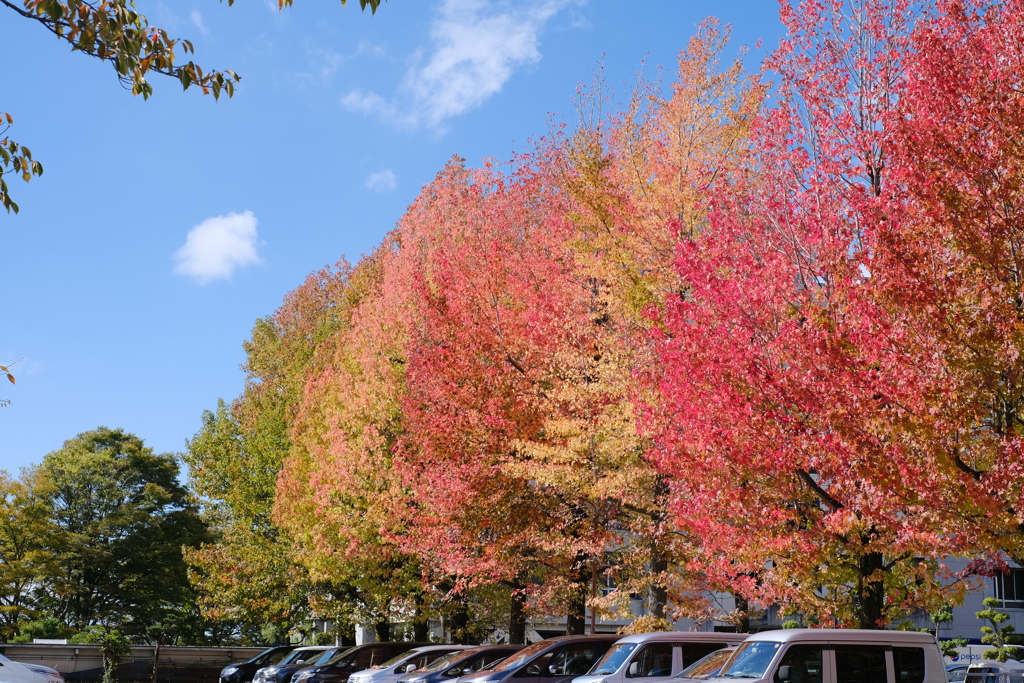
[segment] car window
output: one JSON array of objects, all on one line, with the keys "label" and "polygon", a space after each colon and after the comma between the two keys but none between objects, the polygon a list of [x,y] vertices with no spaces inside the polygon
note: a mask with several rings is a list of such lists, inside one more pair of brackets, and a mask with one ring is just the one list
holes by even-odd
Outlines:
[{"label": "car window", "polygon": [[682,654],[682,664],[685,668],[715,651],[728,647],[728,644],[724,642],[718,643],[680,643]]},{"label": "car window", "polygon": [[767,673],[768,668],[781,647],[782,643],[767,641],[748,641],[740,645],[735,654],[721,672],[722,677],[737,678],[763,678]]},{"label": "car window", "polygon": [[836,665],[836,683],[870,683],[887,680],[887,670],[885,654],[887,647],[880,645],[834,645]]},{"label": "car window", "polygon": [[[788,648],[779,664],[774,677],[775,683],[823,683],[823,646],[814,644],[798,644]],[[878,679],[871,679],[870,683],[878,683]],[[881,680],[886,680],[883,667],[883,676]]]},{"label": "car window", "polygon": [[647,643],[633,658],[626,671],[626,676],[630,678],[637,677],[671,676],[673,643],[665,642]]},{"label": "car window", "polygon": [[[558,652],[552,659],[549,665],[550,675],[559,676],[566,676],[570,675],[577,676],[587,674],[608,647],[608,643],[585,642],[567,645]],[[671,658],[668,665],[671,666]]]},{"label": "car window", "polygon": [[286,657],[280,661],[280,665],[289,665],[295,663],[295,662],[308,656],[308,651],[298,650],[293,650],[288,653]]},{"label": "car window", "polygon": [[615,673],[636,649],[639,645],[636,643],[617,643],[611,647],[599,661],[594,671],[594,675],[605,675]]},{"label": "car window", "polygon": [[324,651],[313,663],[314,666],[321,666],[326,664],[335,658],[345,650],[342,649],[335,648]]},{"label": "car window", "polygon": [[263,665],[266,666],[279,664],[292,652],[288,650],[280,650],[268,654]]},{"label": "car window", "polygon": [[896,683],[923,683],[925,676],[925,660],[924,649],[920,647],[892,647]]},{"label": "car window", "polygon": [[[514,655],[510,656],[495,667],[495,671],[501,671],[516,668],[528,661],[539,653],[552,646],[552,643],[547,641],[540,641],[521,650]],[[548,656],[550,659],[550,652]]]},{"label": "car window", "polygon": [[[516,672],[515,677],[528,677],[539,676],[548,677],[552,675],[549,668],[553,657],[558,651],[553,649],[542,654],[520,670]],[[500,670],[504,663],[497,668]]]},{"label": "car window", "polygon": [[509,651],[498,650],[485,652],[474,665],[473,671],[486,670],[490,669],[503,660],[515,653],[515,650]]},{"label": "car window", "polygon": [[438,658],[421,668],[421,672],[426,673],[446,669],[450,667],[461,660],[466,658],[466,651],[454,651]]},{"label": "car window", "polygon": [[727,648],[710,654],[692,663],[682,670],[676,677],[679,678],[688,678],[703,679],[710,678],[717,675],[731,655],[735,652],[736,648]]},{"label": "car window", "polygon": [[[422,659],[422,665],[418,664],[419,669],[431,664],[441,658],[454,653],[450,653],[442,650],[440,651],[433,651],[426,653]],[[455,652],[461,652],[460,650]]]}]

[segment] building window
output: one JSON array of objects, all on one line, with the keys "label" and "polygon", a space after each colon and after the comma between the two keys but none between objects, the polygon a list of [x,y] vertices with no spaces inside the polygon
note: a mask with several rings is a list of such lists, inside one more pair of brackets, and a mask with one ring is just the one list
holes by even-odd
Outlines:
[{"label": "building window", "polygon": [[1001,608],[1024,608],[1024,569],[1013,568],[1007,573],[994,576],[994,595],[1001,603]]}]

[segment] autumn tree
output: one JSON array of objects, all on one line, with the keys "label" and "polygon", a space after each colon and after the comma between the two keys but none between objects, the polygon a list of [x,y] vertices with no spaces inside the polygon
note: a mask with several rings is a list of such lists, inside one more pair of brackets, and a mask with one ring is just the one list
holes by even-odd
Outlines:
[{"label": "autumn tree", "polygon": [[762,91],[755,75],[746,73],[739,58],[724,66],[721,60],[728,45],[729,29],[710,19],[702,25],[678,58],[678,69],[668,84],[639,78],[630,100],[620,110],[605,113],[610,97],[600,79],[593,90],[581,94],[579,126],[555,148],[543,152],[556,177],[572,199],[570,218],[576,231],[572,253],[579,270],[595,283],[594,306],[601,311],[599,331],[602,382],[587,385],[602,392],[607,406],[617,413],[616,421],[607,423],[617,435],[616,448],[627,457],[618,462],[617,486],[607,492],[619,505],[618,523],[629,529],[632,541],[609,567],[619,586],[606,600],[628,610],[630,594],[646,594],[648,610],[665,624],[670,595],[675,614],[705,619],[709,604],[691,599],[700,579],[681,569],[687,547],[695,544],[674,531],[668,517],[669,476],[654,469],[642,456],[652,445],[636,424],[637,402],[655,401],[635,379],[657,364],[649,326],[667,300],[686,287],[672,267],[677,242],[698,235],[706,225],[707,196],[712,186],[727,174],[747,145],[748,124],[757,110]]},{"label": "autumn tree", "polygon": [[[920,78],[942,62],[938,43],[999,25],[1009,6],[972,14],[946,2],[922,14],[907,2],[864,1],[782,5],[790,34],[770,62],[780,77],[778,103],[757,118],[749,163],[716,192],[708,230],[680,245],[676,271],[687,286],[668,306],[662,347],[664,404],[650,406],[660,466],[674,473],[676,519],[705,539],[704,567],[758,600],[779,602],[822,622],[877,627],[896,620],[913,608],[932,608],[965,590],[963,582],[944,574],[938,560],[943,554],[973,553],[993,546],[975,544],[980,516],[949,508],[978,505],[952,483],[974,476],[957,465],[954,449],[941,454],[926,427],[937,410],[930,402],[947,391],[948,351],[924,344],[945,308],[919,295],[924,289],[947,289],[948,263],[913,282],[904,271],[934,265],[957,248],[937,231],[926,242],[918,231],[922,201],[943,173],[906,183],[906,170],[937,162],[914,153],[900,129],[928,129],[944,119],[925,100]],[[964,138],[950,137],[937,157],[947,164]],[[963,437],[971,422],[962,420],[947,427]],[[952,215],[936,203],[931,216],[948,221]],[[972,326],[947,327],[957,337]]]},{"label": "autumn tree", "polygon": [[888,125],[893,143],[885,161],[890,184],[883,196],[872,238],[869,290],[881,321],[877,372],[887,383],[877,399],[887,418],[872,426],[907,465],[904,486],[919,490],[918,496],[942,521],[944,535],[975,539],[975,551],[1000,550],[1019,560],[1022,556],[1021,484],[1024,377],[1021,359],[1022,270],[1019,189],[1024,178],[1024,150],[1021,146],[1024,52],[1020,49],[1024,8],[1020,2],[941,1],[934,16],[915,32],[904,92]]},{"label": "autumn tree", "polygon": [[408,495],[391,468],[393,445],[404,428],[400,405],[404,385],[405,323],[414,312],[412,302],[390,298],[384,289],[396,244],[390,239],[357,266],[358,278],[350,282],[346,299],[335,309],[345,324],[319,349],[317,370],[310,373],[289,434],[294,444],[285,462],[277,492],[275,519],[294,536],[301,551],[300,560],[315,577],[332,577],[350,588],[339,606],[347,619],[376,628],[380,640],[391,640],[390,625],[403,610],[417,615],[417,634],[425,636],[421,577],[416,558],[405,553],[394,540],[402,532]]},{"label": "autumn tree", "polygon": [[296,560],[293,539],[273,521],[278,476],[293,446],[288,430],[297,413],[307,375],[313,372],[319,347],[347,323],[346,302],[354,269],[343,261],[333,267],[314,272],[290,295],[275,314],[256,321],[250,340],[245,343],[247,380],[244,393],[229,406],[221,400],[216,411],[205,411],[201,430],[189,442],[185,459],[192,485],[205,503],[204,515],[218,534],[215,541],[188,553],[194,583],[200,589],[205,612],[210,616],[266,623],[275,622],[283,631],[311,617],[310,599],[328,589],[310,580],[308,573]]}]

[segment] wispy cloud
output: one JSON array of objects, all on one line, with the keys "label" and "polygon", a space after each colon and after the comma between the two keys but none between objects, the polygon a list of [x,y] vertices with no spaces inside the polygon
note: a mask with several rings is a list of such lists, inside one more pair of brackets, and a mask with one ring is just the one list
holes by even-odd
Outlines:
[{"label": "wispy cloud", "polygon": [[396,190],[397,185],[397,175],[391,170],[385,170],[377,172],[371,173],[364,183],[364,187],[375,192],[384,192]]},{"label": "wispy cloud", "polygon": [[431,45],[425,56],[419,53],[394,96],[388,99],[376,93],[353,90],[341,98],[342,105],[349,110],[385,117],[398,124],[413,128],[424,127],[442,129],[447,120],[477,107],[501,90],[516,70],[540,59],[539,36],[546,23],[573,0],[539,0],[526,6],[487,0],[444,0],[439,16],[430,28]]},{"label": "wispy cloud", "polygon": [[185,243],[173,256],[176,263],[175,272],[191,278],[201,285],[220,279],[229,278],[237,268],[263,262],[257,252],[257,220],[251,211],[208,218],[190,230]]},{"label": "wispy cloud", "polygon": [[193,9],[189,16],[191,22],[201,34],[206,37],[210,34],[206,26],[202,15],[198,9]]}]

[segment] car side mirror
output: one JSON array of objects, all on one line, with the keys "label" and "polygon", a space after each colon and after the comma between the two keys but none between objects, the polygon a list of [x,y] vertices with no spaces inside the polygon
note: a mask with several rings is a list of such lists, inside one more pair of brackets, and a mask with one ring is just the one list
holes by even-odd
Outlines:
[{"label": "car side mirror", "polygon": [[528,667],[526,671],[527,674],[533,676],[538,676],[542,674],[541,669],[539,665],[533,664]]},{"label": "car side mirror", "polygon": [[789,681],[791,673],[790,669],[790,665],[783,665],[779,667],[777,675],[778,681]]},{"label": "car side mirror", "polygon": [[561,675],[560,667],[551,664],[548,668],[550,675],[555,676]]},{"label": "car side mirror", "polygon": [[445,675],[448,676],[454,677],[462,674],[464,672],[458,667],[452,667],[445,672]]},{"label": "car side mirror", "polygon": [[416,670],[417,668],[416,664],[411,664],[406,665],[405,671],[406,673],[411,672]]},{"label": "car side mirror", "polygon": [[629,664],[628,671],[628,675],[632,677],[637,675],[639,668],[638,662],[634,661]]}]

